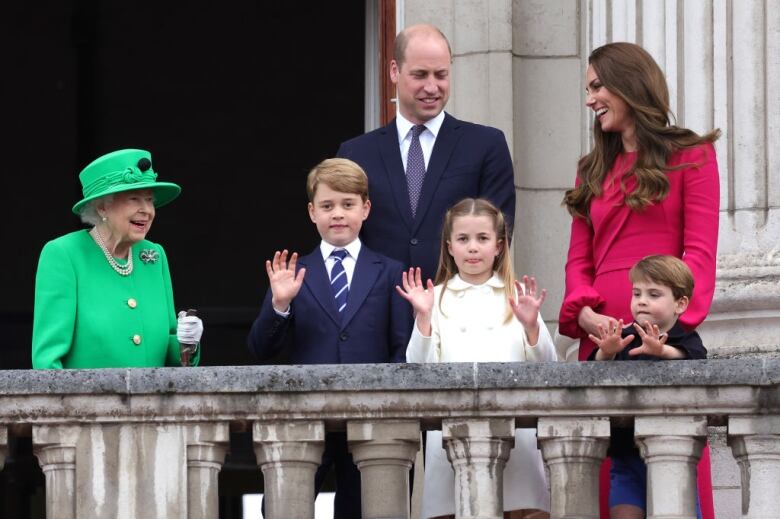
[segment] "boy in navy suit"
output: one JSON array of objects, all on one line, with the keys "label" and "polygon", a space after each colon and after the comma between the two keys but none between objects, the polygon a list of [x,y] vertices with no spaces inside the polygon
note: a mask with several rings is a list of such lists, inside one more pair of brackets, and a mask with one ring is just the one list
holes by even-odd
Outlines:
[{"label": "boy in navy suit", "polygon": [[[300,257],[295,252],[288,258],[288,251],[277,252],[265,263],[270,286],[248,338],[248,346],[260,361],[278,354],[287,333],[292,335],[291,362],[297,364],[326,364],[403,362],[413,323],[413,317],[409,305],[396,293],[395,286],[400,284],[403,268],[401,263],[376,253],[362,245],[358,235],[371,207],[368,197],[368,180],[364,171],[355,163],[346,159],[327,159],[312,169],[307,178],[308,212],[322,239],[320,245],[308,255]],[[360,475],[348,451],[345,432],[327,433],[325,451],[315,479],[315,493],[319,489],[331,465],[335,464],[337,481],[335,518],[361,518]]]}]

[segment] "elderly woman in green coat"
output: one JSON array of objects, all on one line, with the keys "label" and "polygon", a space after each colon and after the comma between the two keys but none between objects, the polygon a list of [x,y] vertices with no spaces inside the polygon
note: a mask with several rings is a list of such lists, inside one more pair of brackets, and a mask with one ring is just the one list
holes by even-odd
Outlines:
[{"label": "elderly woman in green coat", "polygon": [[[165,205],[178,196],[181,188],[176,184],[157,181],[149,151],[126,149],[103,155],[88,165],[80,174],[84,198],[73,206],[73,212],[93,228],[70,233],[48,242],[41,251],[36,278],[32,352],[33,367],[37,369],[72,368],[153,367],[180,365],[180,343],[198,345],[203,329],[200,319],[182,312],[175,314],[172,287],[167,259],[162,246],[145,239],[155,218],[156,208]],[[200,352],[196,350],[191,363],[198,363]]]}]

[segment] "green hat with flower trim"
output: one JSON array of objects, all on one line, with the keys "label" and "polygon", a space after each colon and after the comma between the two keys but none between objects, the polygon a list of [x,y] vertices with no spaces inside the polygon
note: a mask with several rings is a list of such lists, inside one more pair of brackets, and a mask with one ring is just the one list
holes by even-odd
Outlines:
[{"label": "green hat with flower trim", "polygon": [[84,198],[75,204],[72,209],[73,213],[78,214],[86,203],[104,196],[126,191],[142,189],[150,189],[154,194],[154,207],[160,207],[170,202],[178,196],[181,190],[180,186],[173,183],[156,181],[157,175],[152,168],[151,155],[148,151],[135,149],[122,149],[102,156],[96,159],[84,168],[79,175]]}]

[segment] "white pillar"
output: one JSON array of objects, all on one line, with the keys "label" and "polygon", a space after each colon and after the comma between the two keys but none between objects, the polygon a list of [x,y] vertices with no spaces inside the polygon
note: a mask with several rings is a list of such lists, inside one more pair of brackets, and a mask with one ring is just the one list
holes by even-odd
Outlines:
[{"label": "white pillar", "polygon": [[780,416],[752,416],[730,417],[728,427],[728,440],[735,458],[740,466],[742,491],[742,519],[754,519],[776,517],[780,508]]},{"label": "white pillar", "polygon": [[218,517],[218,475],[224,462],[225,456],[229,442],[229,427],[227,423],[218,424],[190,424],[186,426],[187,464],[188,506],[188,519],[212,519]]},{"label": "white pillar", "polygon": [[303,519],[314,519],[314,480],[316,471],[321,462],[324,449],[325,429],[323,421],[303,421],[301,422],[255,422],[253,426],[253,438],[256,456],[264,476],[265,516],[271,519],[284,519],[293,517]]},{"label": "white pillar", "polygon": [[705,416],[651,416],[635,418],[635,436],[641,454],[647,465],[647,519],[661,518],[696,519],[696,495],[697,467],[707,434],[707,424]]},{"label": "white pillar", "polygon": [[33,426],[33,445],[34,453],[44,473],[46,482],[46,514],[47,518],[68,519],[76,519],[76,446],[80,430],[78,426],[43,425],[45,426]]},{"label": "white pillar", "polygon": [[8,446],[7,443],[7,427],[3,426],[0,426],[0,470],[2,470],[4,465],[5,460],[7,453]]},{"label": "white pillar", "polygon": [[537,434],[543,457],[550,471],[551,501],[551,517],[555,519],[599,519],[599,470],[607,450],[610,434],[610,423],[608,418],[554,418],[539,418],[537,426]]},{"label": "white pillar", "polygon": [[418,421],[352,421],[347,423],[347,436],[353,459],[361,473],[361,493],[362,513],[363,519],[398,518],[409,518],[409,473],[420,444],[420,427]]},{"label": "white pillar", "polygon": [[511,449],[514,445],[515,419],[447,419],[442,421],[442,440],[455,473],[455,515],[456,519],[475,518],[503,518],[503,471]]}]

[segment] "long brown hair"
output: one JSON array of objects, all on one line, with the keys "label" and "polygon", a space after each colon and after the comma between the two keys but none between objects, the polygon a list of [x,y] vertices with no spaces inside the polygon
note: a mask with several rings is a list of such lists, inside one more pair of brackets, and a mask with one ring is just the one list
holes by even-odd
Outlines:
[{"label": "long brown hair", "polygon": [[[718,129],[701,136],[688,129],[671,124],[670,117],[668,88],[663,72],[647,51],[634,43],[616,42],[599,47],[590,54],[589,63],[595,71],[602,86],[625,102],[634,121],[638,151],[636,161],[624,178],[632,175],[636,178],[637,186],[632,192],[625,194],[624,203],[634,210],[641,210],[652,203],[662,201],[668,194],[670,184],[666,172],[680,167],[670,168],[666,165],[670,155],[680,149],[692,147],[707,142],[713,142],[721,135]],[[595,119],[593,127],[594,148],[579,160],[577,171],[579,184],[565,193],[563,202],[572,216],[589,219],[589,207],[592,199],[601,195],[605,178],[623,148],[621,135],[617,132],[602,132],[599,121]],[[625,191],[625,184],[621,178],[621,185]]]},{"label": "long brown hair", "polygon": [[[446,284],[458,271],[457,266],[449,251],[448,244],[451,239],[454,219],[465,216],[487,216],[492,220],[500,250],[493,263],[493,271],[497,272],[504,284],[506,313],[504,322],[508,322],[512,318],[513,314],[506,300],[510,297],[514,298],[514,285],[515,275],[511,262],[508,248],[509,244],[510,229],[505,220],[503,213],[490,202],[484,199],[466,198],[452,206],[446,213],[442,231],[439,261],[435,281],[435,285]],[[442,310],[441,304],[445,290],[442,290],[438,302],[440,311]]]}]

